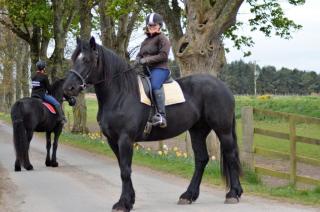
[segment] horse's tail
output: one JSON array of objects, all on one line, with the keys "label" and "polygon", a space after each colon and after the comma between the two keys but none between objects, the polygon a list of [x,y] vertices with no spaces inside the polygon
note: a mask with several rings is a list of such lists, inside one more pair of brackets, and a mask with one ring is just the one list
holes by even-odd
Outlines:
[{"label": "horse's tail", "polygon": [[24,164],[26,159],[27,153],[27,140],[26,129],[24,125],[23,114],[23,104],[21,101],[17,101],[13,106],[11,110],[11,116],[13,127],[13,136],[14,146],[16,154],[17,159],[23,164]]},{"label": "horse's tail", "polygon": [[[235,114],[233,114],[232,127],[232,142],[234,143],[230,144],[234,146],[233,157],[233,161],[228,160],[226,157],[226,156],[223,151],[224,151],[221,144],[220,155],[221,153],[220,162],[220,166],[222,175],[225,179],[227,188],[230,188],[230,174],[232,173],[229,173],[230,169],[228,168],[230,168],[235,171],[238,175],[242,175],[242,171],[241,164],[239,156],[239,150],[237,141],[236,126]],[[233,167],[228,167],[228,166],[232,166]]]}]

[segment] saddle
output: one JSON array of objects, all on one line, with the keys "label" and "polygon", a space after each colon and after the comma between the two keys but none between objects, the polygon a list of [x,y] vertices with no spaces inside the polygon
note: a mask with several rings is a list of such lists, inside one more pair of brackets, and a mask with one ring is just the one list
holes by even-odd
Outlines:
[{"label": "saddle", "polygon": [[52,114],[56,114],[56,110],[55,110],[54,106],[53,106],[50,104],[46,102],[42,102],[42,103]]},{"label": "saddle", "polygon": [[[171,105],[185,102],[184,94],[183,93],[179,84],[170,76],[169,77],[164,83],[161,89],[163,89],[165,94],[165,106],[167,106]],[[151,83],[149,77],[145,75],[138,75],[138,79],[140,94],[140,99],[141,103],[143,103],[149,106],[155,106],[152,93]]]},{"label": "saddle", "polygon": [[[143,103],[149,106],[151,106],[151,109],[149,115],[148,120],[144,129],[144,137],[146,138],[150,133],[152,129],[152,123],[151,119],[152,117],[156,112],[155,103],[153,97],[151,84],[149,76],[148,76],[144,74],[138,74],[138,80],[140,92],[140,99],[141,103]],[[165,97],[165,104],[166,106],[180,103],[185,102],[184,96],[182,91],[178,83],[169,75],[168,79],[165,81],[161,89],[164,89]]]},{"label": "saddle", "polygon": [[41,100],[43,105],[49,110],[49,112],[53,113],[51,114],[56,114],[56,110],[54,106],[49,103],[42,100],[40,96],[36,95],[32,95],[34,96],[31,96],[31,98],[36,98]]}]

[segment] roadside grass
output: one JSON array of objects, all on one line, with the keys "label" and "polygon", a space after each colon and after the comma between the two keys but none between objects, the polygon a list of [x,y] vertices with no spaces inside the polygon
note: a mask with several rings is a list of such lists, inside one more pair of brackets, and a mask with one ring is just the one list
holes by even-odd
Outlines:
[{"label": "roadside grass", "polygon": [[[187,179],[191,179],[194,168],[194,163],[193,159],[185,157],[183,154],[177,154],[178,150],[170,149],[166,152],[158,152],[135,145],[135,148],[133,160],[133,164],[143,166],[148,168],[166,173],[173,174]],[[282,199],[289,202],[300,203],[310,205],[320,205],[320,187],[317,187],[311,190],[299,190],[289,185],[280,187],[271,187],[263,184],[259,176],[253,172],[244,167],[243,174],[241,181],[246,194],[252,194],[277,199]],[[109,146],[96,135],[77,135],[64,132],[61,137],[60,142],[73,146],[81,148],[91,152],[105,155],[116,160],[114,155]],[[206,168],[203,178],[203,182],[207,185],[220,187],[220,189],[224,189],[224,183],[221,177],[220,170],[220,164],[215,160],[210,160]]]}]

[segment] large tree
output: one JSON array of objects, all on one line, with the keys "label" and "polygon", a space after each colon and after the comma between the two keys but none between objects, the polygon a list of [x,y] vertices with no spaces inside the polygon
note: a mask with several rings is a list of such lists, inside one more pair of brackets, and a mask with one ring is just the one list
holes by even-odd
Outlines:
[{"label": "large tree", "polygon": [[[90,39],[92,28],[92,15],[91,11],[94,5],[92,0],[78,0],[79,7],[78,8],[78,12],[80,23],[80,35],[81,39],[88,40]],[[84,133],[88,132],[87,123],[87,110],[85,97],[85,93],[83,90],[77,97],[77,102],[73,110],[74,123],[73,124],[72,132],[79,133]]]},{"label": "large tree", "polygon": [[55,47],[52,55],[50,59],[50,64],[51,76],[53,80],[59,76],[63,76],[67,68],[63,66],[65,63],[64,52],[66,44],[66,38],[76,11],[76,4],[75,0],[52,0],[53,27],[53,36],[55,43]]},{"label": "large tree", "polygon": [[2,0],[0,3],[0,23],[9,29],[13,32],[19,37],[24,40],[29,44],[30,48],[30,55],[32,64],[31,68],[35,71],[35,63],[39,58],[46,59],[46,55],[49,42],[50,38],[50,28],[52,25],[52,12],[50,6],[46,0],[33,1],[25,0],[18,1],[12,0]]},{"label": "large tree", "polygon": [[[210,73],[216,75],[225,63],[225,49],[223,43],[223,39],[228,38],[233,39],[235,48],[240,48],[243,46],[252,46],[253,42],[250,36],[240,36],[235,33],[238,27],[243,23],[237,22],[236,18],[240,7],[245,1],[241,0],[185,0],[183,6],[176,0],[147,0],[146,3],[153,8],[153,10],[163,15],[168,29],[175,54],[183,75],[188,75],[192,73]],[[274,31],[275,35],[285,38],[289,38],[292,30],[298,29],[302,26],[296,24],[291,20],[285,17],[283,10],[278,0],[246,0],[254,17],[248,20],[252,31],[257,30],[261,31],[267,36],[271,36]],[[303,4],[306,0],[288,0],[289,4],[296,5]],[[183,34],[183,28],[185,28],[185,32]]]},{"label": "large tree", "polygon": [[[180,67],[181,74],[184,76],[196,73],[209,73],[215,75],[219,73],[226,62],[223,39],[228,38],[234,41],[235,47],[239,49],[243,46],[252,46],[253,42],[250,36],[240,36],[235,33],[237,29],[242,23],[236,20],[239,8],[244,2],[244,0],[184,0],[183,5],[177,0],[148,0],[142,1],[155,11],[163,15],[170,37],[174,52],[175,57]],[[298,29],[302,26],[297,25],[291,20],[285,17],[282,8],[277,0],[246,0],[250,7],[250,12],[254,14],[253,18],[249,19],[249,23],[252,31],[259,30],[269,37],[273,30],[276,35],[286,38],[290,37],[290,33],[292,29]],[[304,0],[287,0],[291,4],[296,5],[304,3]],[[208,149],[219,144],[216,142],[209,142]]]}]

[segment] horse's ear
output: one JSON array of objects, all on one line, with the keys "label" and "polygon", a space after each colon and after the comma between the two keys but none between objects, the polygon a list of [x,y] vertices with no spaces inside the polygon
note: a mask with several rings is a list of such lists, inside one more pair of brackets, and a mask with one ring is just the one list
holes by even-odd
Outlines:
[{"label": "horse's ear", "polygon": [[90,39],[90,46],[92,50],[96,50],[96,45],[95,38],[92,36]]},{"label": "horse's ear", "polygon": [[81,42],[80,38],[78,36],[76,39],[77,44],[78,46]]}]

